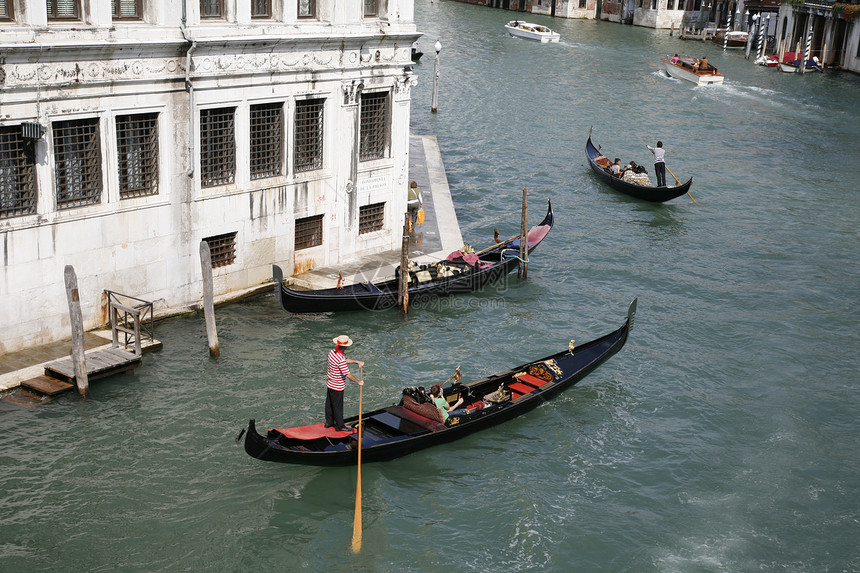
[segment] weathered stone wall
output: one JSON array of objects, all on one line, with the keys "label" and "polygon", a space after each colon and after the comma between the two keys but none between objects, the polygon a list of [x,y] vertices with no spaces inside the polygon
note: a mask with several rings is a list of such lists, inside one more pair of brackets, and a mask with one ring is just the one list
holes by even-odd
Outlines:
[{"label": "weathered stone wall", "polygon": [[[197,3],[190,2],[183,34],[181,4],[166,0],[147,2],[143,21],[111,22],[110,2],[86,3],[81,22],[48,22],[44,0],[24,0],[25,9],[15,11],[17,20],[0,27],[0,126],[18,126],[23,122],[38,122],[47,130],[35,147],[38,200],[34,214],[0,218],[0,354],[70,336],[63,280],[64,265],[76,267],[86,328],[106,322],[102,291],[108,289],[155,302],[156,314],[174,313],[197,305],[202,297],[198,249],[202,238],[236,232],[235,263],[214,269],[216,298],[230,298],[271,281],[271,264],[280,264],[287,272],[352,260],[367,253],[399,247],[408,180],[409,106],[412,85],[410,47],[419,36],[414,25],[412,0],[389,0],[378,18],[363,18],[361,3],[318,0],[318,19],[298,21],[295,14],[280,14],[278,1],[272,19],[251,20],[249,2],[229,1],[224,20],[200,20]],[[55,194],[56,175],[52,127],[57,121],[98,118],[102,195],[94,204],[58,209]],[[158,194],[128,199],[119,198],[116,116],[148,112],[158,113]],[[232,183],[210,187],[200,185],[200,111],[224,107],[235,108],[235,175]],[[250,176],[250,109],[253,104],[283,102],[285,173],[257,180]],[[297,173],[292,167],[295,105],[302,98],[324,98],[323,169]],[[388,146],[383,158],[367,161],[357,160],[357,122],[362,94],[388,93]],[[296,218],[323,215],[323,245],[294,251]],[[385,202],[383,230],[358,234],[358,210],[362,205]]]}]

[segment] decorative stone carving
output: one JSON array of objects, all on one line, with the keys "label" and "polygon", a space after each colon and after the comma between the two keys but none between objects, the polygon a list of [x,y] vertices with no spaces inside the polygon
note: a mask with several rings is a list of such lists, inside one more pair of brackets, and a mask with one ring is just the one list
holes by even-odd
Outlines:
[{"label": "decorative stone carving", "polygon": [[357,80],[351,80],[342,82],[342,87],[344,94],[344,101],[343,105],[350,106],[358,105],[358,98],[365,85]]}]

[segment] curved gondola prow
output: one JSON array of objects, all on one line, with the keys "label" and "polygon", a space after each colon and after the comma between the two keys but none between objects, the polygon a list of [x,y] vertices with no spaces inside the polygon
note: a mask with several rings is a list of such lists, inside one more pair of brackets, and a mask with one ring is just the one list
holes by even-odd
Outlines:
[{"label": "curved gondola prow", "polygon": [[638,297],[633,300],[629,306],[627,316],[628,328],[627,326],[628,333],[633,330],[634,325],[634,321],[637,307]]}]

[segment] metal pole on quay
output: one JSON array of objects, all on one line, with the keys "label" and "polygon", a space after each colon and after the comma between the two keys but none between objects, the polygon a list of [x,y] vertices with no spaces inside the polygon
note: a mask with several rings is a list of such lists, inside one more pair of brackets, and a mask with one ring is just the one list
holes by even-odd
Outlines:
[{"label": "metal pole on quay", "polygon": [[431,110],[432,114],[437,112],[438,94],[438,89],[440,58],[440,54],[442,47],[440,42],[438,39],[435,43],[434,48],[436,53],[436,57],[434,67],[434,78],[432,94]]}]

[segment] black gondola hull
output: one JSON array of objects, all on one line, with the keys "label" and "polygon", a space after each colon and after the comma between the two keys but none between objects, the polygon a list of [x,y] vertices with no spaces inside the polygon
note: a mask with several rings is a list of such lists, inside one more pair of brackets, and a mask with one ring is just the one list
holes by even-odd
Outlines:
[{"label": "black gondola hull", "polygon": [[681,196],[687,193],[693,181],[692,176],[687,182],[675,187],[662,187],[638,185],[625,181],[606,172],[595,160],[602,153],[593,145],[590,135],[586,144],[586,154],[591,168],[598,178],[608,184],[611,188],[638,199],[653,202],[665,202]]},{"label": "black gondola hull", "polygon": [[[398,298],[398,278],[378,283],[358,283],[345,287],[303,291],[290,288],[283,284],[283,271],[275,265],[273,271],[277,294],[284,310],[294,313],[314,313],[365,310],[381,310],[396,307]],[[493,264],[489,267],[475,270],[465,274],[435,279],[423,284],[409,284],[409,306],[426,303],[433,299],[457,294],[477,291],[496,282],[517,267],[516,249],[510,247],[517,239],[510,239],[485,250],[482,256]],[[554,223],[554,215],[549,201],[546,216],[537,227],[546,225],[551,229]],[[530,253],[541,243],[530,246]]]},{"label": "black gondola hull", "polygon": [[[381,437],[376,427],[381,427],[379,420],[390,420],[395,407],[382,408],[365,414],[362,418],[365,429],[362,462],[388,461],[425,448],[450,442],[479,431],[484,430],[525,414],[578,382],[621,349],[625,344],[633,325],[636,303],[635,299],[629,308],[627,319],[622,326],[613,332],[578,347],[572,352],[564,351],[466,385],[448,388],[445,393],[468,390],[471,396],[482,396],[503,384],[512,389],[524,386],[517,377],[534,369],[549,373],[551,378],[542,385],[503,404],[488,406],[474,413],[449,420],[450,425],[396,434],[393,426],[387,426],[390,435]],[[256,431],[255,420],[250,420],[245,439],[245,450],[251,456],[262,460],[321,466],[344,466],[357,464],[356,435],[333,442],[327,439],[316,446],[312,443],[285,440],[273,429],[265,437]],[[356,425],[357,415],[345,420],[347,425]]]}]

